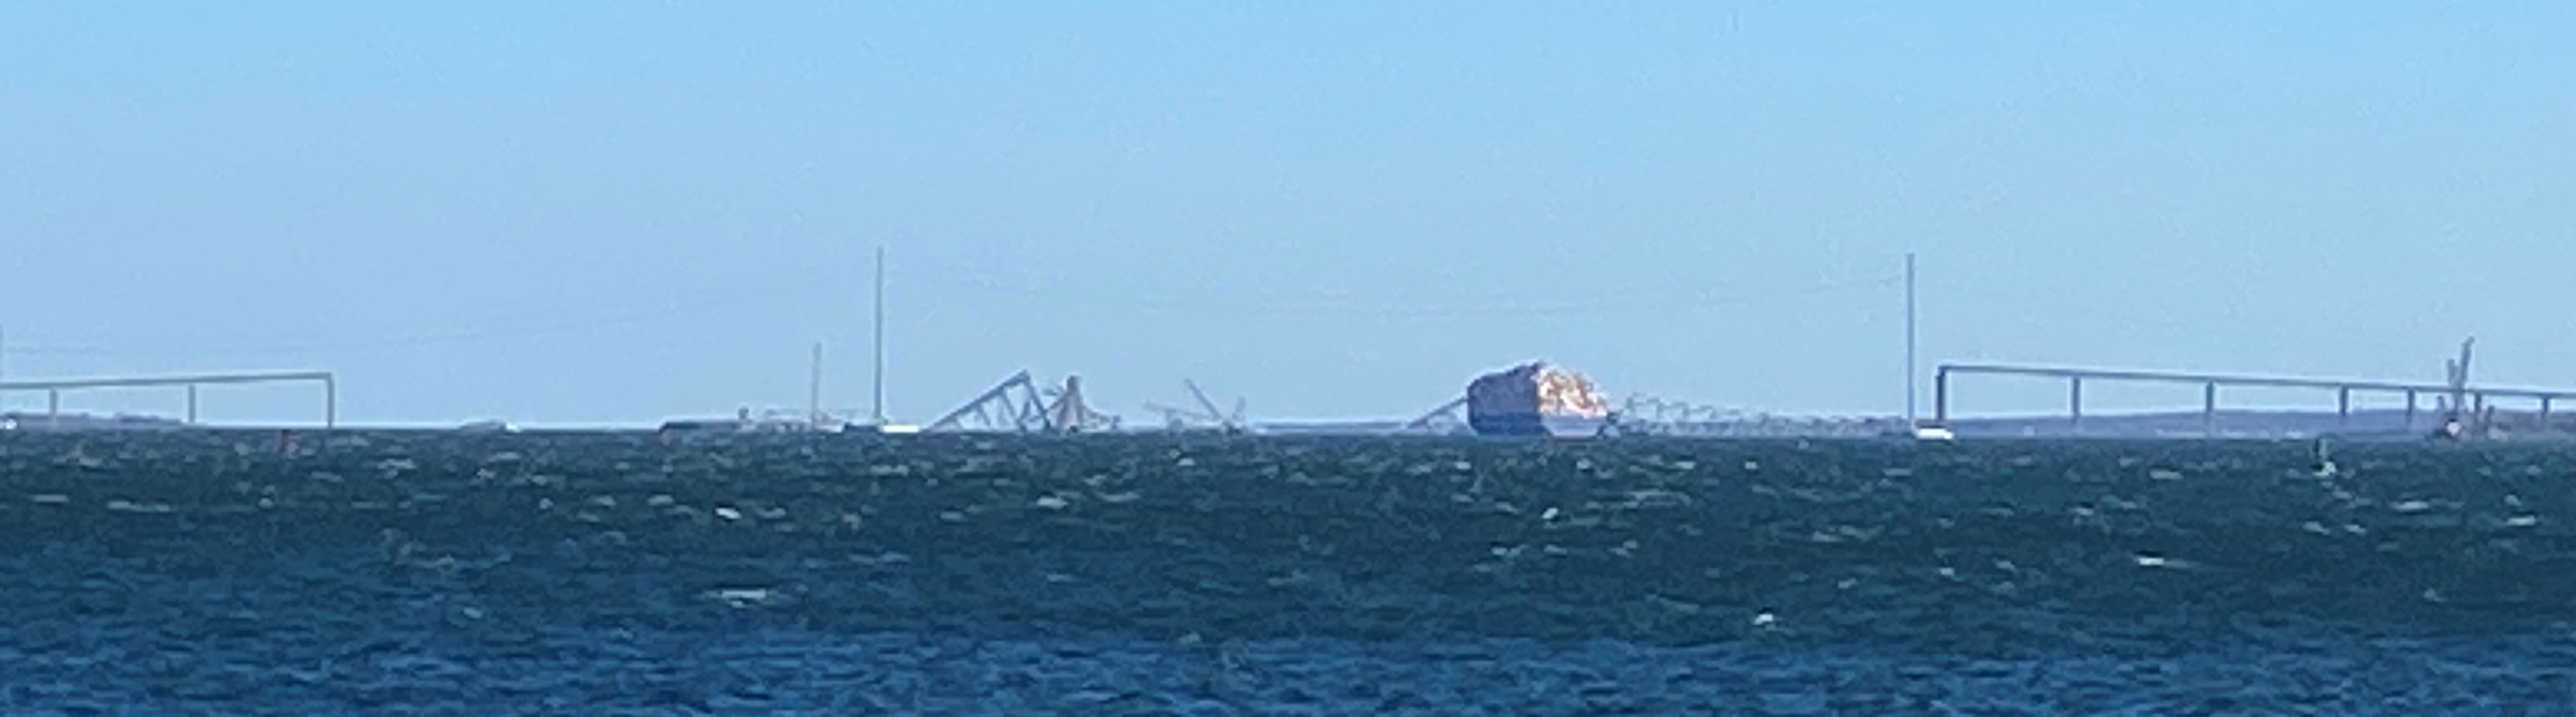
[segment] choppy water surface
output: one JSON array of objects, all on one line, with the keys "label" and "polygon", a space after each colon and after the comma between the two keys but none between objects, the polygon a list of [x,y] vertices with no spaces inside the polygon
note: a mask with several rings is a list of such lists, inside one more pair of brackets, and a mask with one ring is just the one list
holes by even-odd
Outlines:
[{"label": "choppy water surface", "polygon": [[0,708],[31,713],[1162,714],[2551,714],[2576,708],[2576,447],[2350,445],[2322,466],[2307,443],[1500,442],[1354,439],[803,437],[664,445],[638,435],[346,434],[281,455],[271,437],[221,434],[0,436]]}]

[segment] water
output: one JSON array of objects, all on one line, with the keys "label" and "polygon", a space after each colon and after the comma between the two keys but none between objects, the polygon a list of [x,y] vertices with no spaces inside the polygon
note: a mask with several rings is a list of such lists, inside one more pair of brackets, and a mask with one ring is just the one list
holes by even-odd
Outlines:
[{"label": "water", "polygon": [[0,435],[1,712],[13,714],[2234,714],[2541,714],[2576,707],[2575,447],[2359,445],[2336,449],[2330,468],[2304,443],[1517,442],[1371,439],[785,437],[663,445],[646,436],[345,433],[281,455],[273,437],[253,434]]}]

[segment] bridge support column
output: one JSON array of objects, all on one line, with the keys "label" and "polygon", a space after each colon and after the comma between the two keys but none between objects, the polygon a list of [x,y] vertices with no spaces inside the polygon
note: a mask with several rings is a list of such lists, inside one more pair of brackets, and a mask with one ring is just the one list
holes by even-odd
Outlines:
[{"label": "bridge support column", "polygon": [[2082,426],[2082,387],[2083,379],[2079,377],[2070,377],[2069,385],[2070,432],[2081,434]]},{"label": "bridge support column", "polygon": [[2218,384],[2214,382],[2206,382],[2204,386],[2203,432],[2205,438],[2213,438],[2217,436],[2216,424],[2217,420],[2217,402]]},{"label": "bridge support column", "polygon": [[2405,396],[2405,409],[2404,414],[2405,430],[2410,433],[2416,429],[2416,415],[2418,411],[2418,391],[2410,389],[2404,392]]},{"label": "bridge support column", "polygon": [[186,423],[192,426],[198,424],[198,385],[189,383],[186,387]]},{"label": "bridge support column", "polygon": [[2348,430],[2350,421],[2352,388],[2346,386],[2338,389],[2338,430]]},{"label": "bridge support column", "polygon": [[1936,370],[1934,385],[1935,390],[1934,407],[1936,425],[1947,428],[1949,421],[1949,392],[1950,372],[1946,366]]}]

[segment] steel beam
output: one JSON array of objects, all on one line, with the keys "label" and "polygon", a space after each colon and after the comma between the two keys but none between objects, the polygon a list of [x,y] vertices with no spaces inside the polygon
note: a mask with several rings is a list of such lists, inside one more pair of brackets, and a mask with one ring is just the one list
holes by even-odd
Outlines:
[{"label": "steel beam", "polygon": [[0,381],[0,391],[17,390],[72,390],[114,388],[168,387],[195,384],[233,384],[312,381],[317,382],[331,382],[333,375],[329,372],[279,372],[275,373],[246,373],[114,378],[91,378],[60,380],[24,380]]}]

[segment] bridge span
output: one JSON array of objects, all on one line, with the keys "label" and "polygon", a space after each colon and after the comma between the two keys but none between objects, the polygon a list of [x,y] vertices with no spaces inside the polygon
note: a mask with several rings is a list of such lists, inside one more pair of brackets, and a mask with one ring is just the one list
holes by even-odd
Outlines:
[{"label": "bridge span", "polygon": [[2546,426],[2556,402],[2576,397],[2576,389],[2547,389],[2470,386],[2461,383],[2447,384],[2206,373],[1979,363],[1953,363],[1937,366],[1934,379],[1934,424],[1949,425],[1953,375],[1983,375],[2064,380],[2068,386],[2068,425],[2080,429],[2083,421],[2083,390],[2088,381],[2198,385],[2203,388],[2202,417],[2204,433],[2215,434],[2221,387],[2308,389],[2331,392],[2336,396],[2339,424],[2349,424],[2355,393],[2404,395],[2406,429],[2416,430],[2420,398],[2426,394],[2447,398],[2449,409],[2473,418],[2487,416],[2490,398],[2537,399],[2539,422]]},{"label": "bridge span", "polygon": [[338,386],[335,374],[328,371],[288,371],[284,372],[258,372],[132,377],[88,378],[48,380],[0,380],[0,393],[19,391],[41,391],[47,395],[47,416],[60,417],[62,394],[67,391],[174,387],[184,388],[186,397],[185,422],[190,425],[197,424],[199,386],[278,383],[317,383],[323,391],[323,423],[326,428],[337,427],[338,405]]}]

